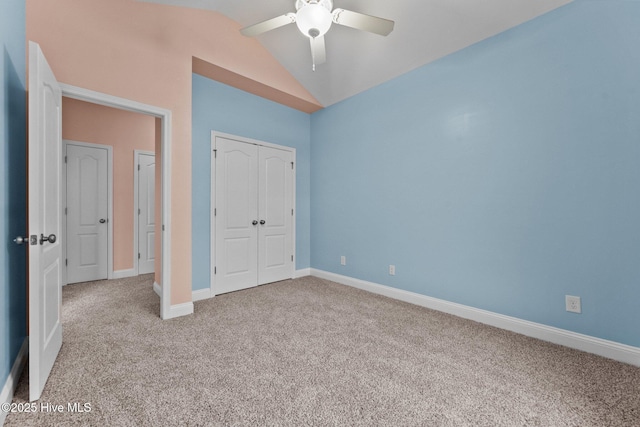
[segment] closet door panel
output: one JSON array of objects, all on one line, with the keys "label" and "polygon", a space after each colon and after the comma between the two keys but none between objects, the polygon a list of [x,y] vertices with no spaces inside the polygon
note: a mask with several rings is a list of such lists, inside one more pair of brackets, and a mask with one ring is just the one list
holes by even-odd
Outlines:
[{"label": "closet door panel", "polygon": [[216,207],[215,214],[216,247],[214,295],[256,286],[258,282],[257,255],[258,235],[258,146],[223,138],[218,138],[216,142],[215,181]]},{"label": "closet door panel", "polygon": [[292,243],[293,203],[293,179],[292,156],[290,152],[260,145],[259,150],[259,210],[260,224],[258,240],[258,276],[259,284],[269,283],[293,277]]}]

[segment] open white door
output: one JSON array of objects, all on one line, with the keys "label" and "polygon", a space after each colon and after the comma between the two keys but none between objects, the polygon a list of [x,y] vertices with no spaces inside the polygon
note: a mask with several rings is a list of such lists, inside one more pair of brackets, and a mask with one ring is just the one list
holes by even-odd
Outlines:
[{"label": "open white door", "polygon": [[62,268],[62,246],[60,242],[62,228],[61,201],[62,140],[61,129],[61,89],[38,44],[29,41],[29,108],[28,181],[29,203],[28,225],[30,238],[29,257],[29,391],[31,401],[39,399],[62,344],[61,303]]},{"label": "open white door", "polygon": [[154,273],[155,269],[155,171],[155,155],[140,153],[138,156],[138,250],[138,274]]}]

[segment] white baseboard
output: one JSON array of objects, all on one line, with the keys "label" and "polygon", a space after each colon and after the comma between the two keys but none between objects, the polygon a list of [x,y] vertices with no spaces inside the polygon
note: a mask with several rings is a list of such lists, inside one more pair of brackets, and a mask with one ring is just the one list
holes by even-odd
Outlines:
[{"label": "white baseboard", "polygon": [[294,274],[294,279],[311,275],[311,268],[307,268],[305,269],[300,269],[295,271]]},{"label": "white baseboard", "polygon": [[[28,354],[28,345],[29,339],[26,337],[13,364],[11,371],[0,394],[0,404],[11,403],[18,381],[26,363]],[[0,410],[0,426],[3,426],[8,413]]]},{"label": "white baseboard", "polygon": [[193,302],[201,300],[208,299],[212,297],[210,288],[205,288],[207,289],[204,289],[192,291],[192,300]]},{"label": "white baseboard", "polygon": [[[201,300],[208,299],[215,296],[211,293],[211,289],[207,288],[203,289],[192,291],[192,300],[193,302]],[[296,270],[293,277],[294,279],[300,277],[311,276],[311,268]],[[155,291],[159,293],[159,290]]]},{"label": "white baseboard", "polygon": [[160,285],[156,282],[154,281],[153,285],[153,289],[156,294],[161,298],[162,298],[162,289]]},{"label": "white baseboard", "polygon": [[591,353],[640,367],[640,348],[598,338],[517,318],[496,313],[419,294],[316,269],[311,269],[311,274],[317,277],[382,295],[399,300],[472,320],[546,341]]},{"label": "white baseboard", "polygon": [[164,318],[165,320],[183,316],[189,315],[194,313],[194,306],[192,302],[188,302],[186,303],[171,305],[170,307],[168,316]]},{"label": "white baseboard", "polygon": [[137,274],[135,268],[130,269],[113,271],[112,278],[113,279],[118,279],[136,276]]}]

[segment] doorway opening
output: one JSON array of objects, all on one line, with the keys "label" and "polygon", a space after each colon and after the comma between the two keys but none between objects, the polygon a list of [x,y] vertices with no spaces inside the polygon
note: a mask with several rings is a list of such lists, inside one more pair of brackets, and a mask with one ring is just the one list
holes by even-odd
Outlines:
[{"label": "doorway opening", "polygon": [[170,192],[171,170],[171,111],[161,108],[66,84],[60,84],[63,97],[150,116],[156,119],[156,130],[157,134],[155,150],[155,154],[158,159],[158,169],[160,188],[158,192],[159,198],[160,227],[159,245],[160,249],[159,260],[159,266],[156,270],[159,274],[159,282],[161,303],[160,307],[160,318],[166,319],[171,317],[171,305],[170,301],[171,289],[170,267],[171,253],[171,196]]}]

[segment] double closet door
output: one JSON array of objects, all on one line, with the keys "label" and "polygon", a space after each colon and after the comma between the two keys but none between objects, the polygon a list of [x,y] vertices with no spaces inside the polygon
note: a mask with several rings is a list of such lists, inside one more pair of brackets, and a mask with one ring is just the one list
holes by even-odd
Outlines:
[{"label": "double closet door", "polygon": [[294,217],[293,204],[294,172],[293,151],[240,141],[214,134],[213,139],[214,154],[212,171],[213,179],[213,237],[214,241],[212,259],[213,266],[212,287],[213,295],[244,289],[293,277],[294,268],[293,253],[293,229]]}]

